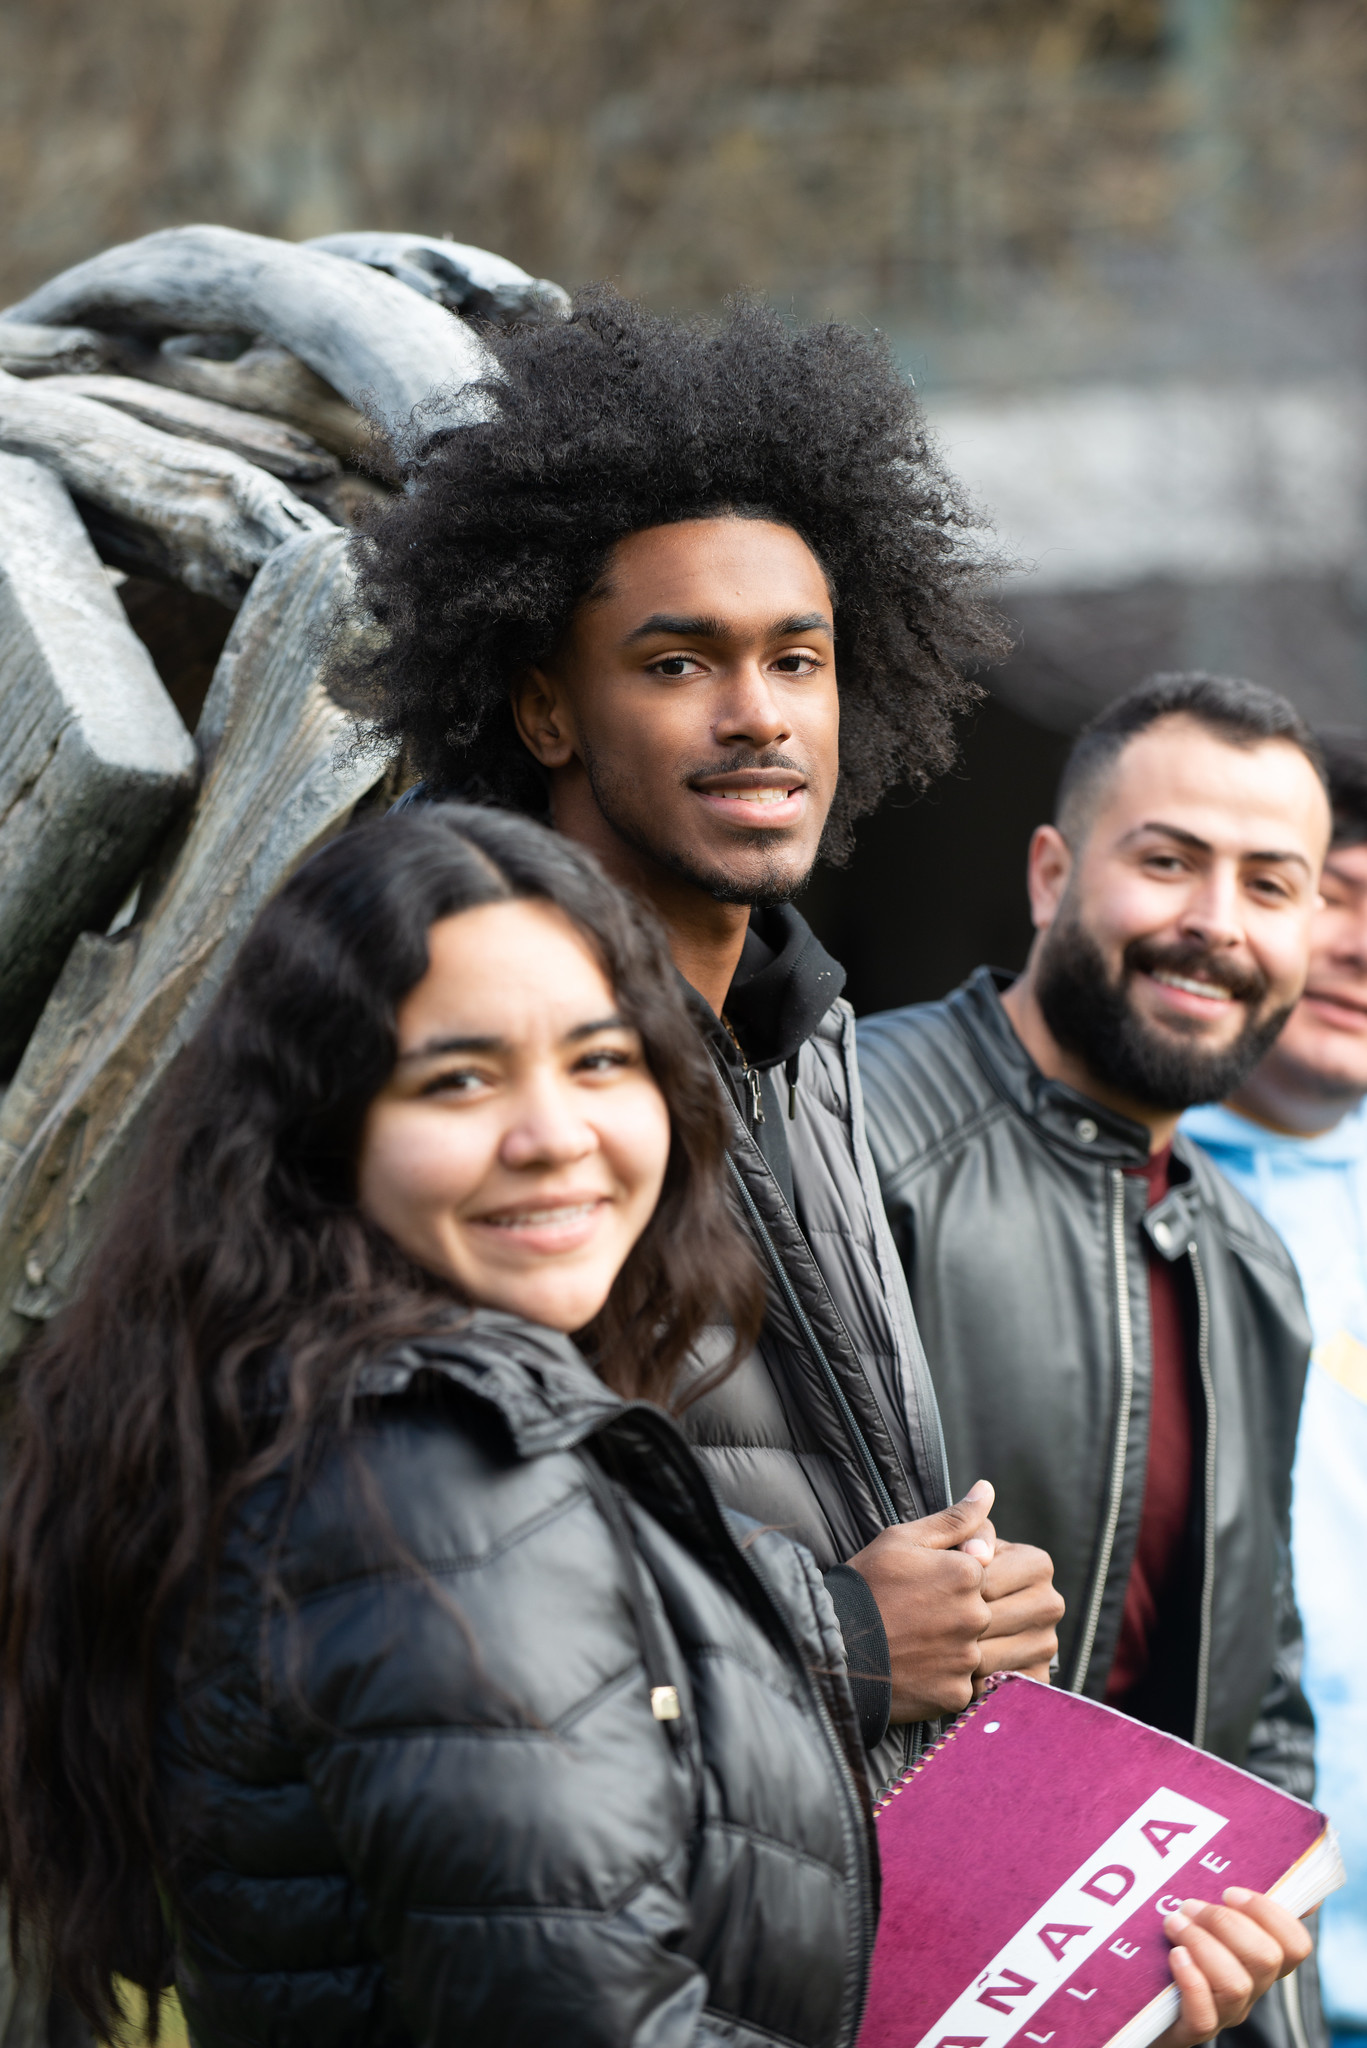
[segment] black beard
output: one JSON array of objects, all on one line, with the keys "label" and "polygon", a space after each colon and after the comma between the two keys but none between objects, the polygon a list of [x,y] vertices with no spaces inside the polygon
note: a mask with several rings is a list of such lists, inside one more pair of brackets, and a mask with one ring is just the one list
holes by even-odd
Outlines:
[{"label": "black beard", "polygon": [[[1056,922],[1041,948],[1034,986],[1041,1011],[1057,1043],[1077,1057],[1105,1086],[1149,1109],[1180,1112],[1198,1104],[1222,1100],[1238,1089],[1275,1040],[1294,1004],[1266,1014],[1267,977],[1235,968],[1227,959],[1198,945],[1161,948],[1149,939],[1134,940],[1126,949],[1118,982],[1110,981],[1100,948],[1074,916]],[[1232,1045],[1220,1051],[1206,1052],[1196,1042],[1156,1030],[1137,1014],[1128,998],[1132,974],[1160,968],[1213,980],[1247,1005],[1244,1027]]]},{"label": "black beard", "polygon": [[[638,826],[616,780],[605,772],[586,744],[582,758],[592,794],[602,816],[621,840],[655,863],[720,902],[763,908],[787,903],[809,879],[810,869],[794,878],[776,862],[768,862],[753,880],[738,879],[721,866],[708,866],[684,852],[663,846],[651,838]],[[794,767],[785,756],[755,755],[733,757],[710,768]],[[737,835],[738,843],[770,851],[769,835],[757,829],[752,835]]]}]

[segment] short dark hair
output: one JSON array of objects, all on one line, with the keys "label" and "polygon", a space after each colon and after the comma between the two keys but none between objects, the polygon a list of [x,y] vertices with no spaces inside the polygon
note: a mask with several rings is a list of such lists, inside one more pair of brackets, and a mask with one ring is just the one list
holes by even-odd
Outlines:
[{"label": "short dark hair", "polygon": [[1234,746],[1250,748],[1271,740],[1284,740],[1300,749],[1328,790],[1325,760],[1316,735],[1287,699],[1264,687],[1245,680],[1196,671],[1153,674],[1082,728],[1066,761],[1058,787],[1054,820],[1069,843],[1086,832],[1100,787],[1129,741],[1164,718],[1182,715],[1194,720]]},{"label": "short dark hair", "polygon": [[842,714],[841,770],[823,853],[839,861],[850,849],[850,826],[899,781],[919,788],[954,761],[956,718],[982,695],[966,671],[1007,651],[1008,635],[986,596],[990,564],[976,541],[974,517],[931,445],[913,388],[883,338],[838,322],[798,328],[755,302],[734,303],[721,321],[665,319],[599,285],[576,295],[569,318],[484,336],[499,372],[485,387],[491,415],[483,424],[436,430],[411,453],[407,490],[356,542],[360,600],[380,631],[357,636],[335,660],[332,693],[404,745],[411,770],[446,790],[536,813],[547,808],[547,780],[519,737],[507,701],[520,671],[547,658],[620,541],[640,530],[728,512],[771,519],[799,532],[825,571],[834,604]]},{"label": "short dark hair", "polygon": [[1345,728],[1319,728],[1316,735],[1324,757],[1333,821],[1332,845],[1337,848],[1367,843],[1367,732]]}]

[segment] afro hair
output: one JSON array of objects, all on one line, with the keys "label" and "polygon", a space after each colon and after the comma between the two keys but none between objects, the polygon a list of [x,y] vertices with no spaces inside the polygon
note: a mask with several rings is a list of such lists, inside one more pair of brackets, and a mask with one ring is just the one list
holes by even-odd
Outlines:
[{"label": "afro hair", "polygon": [[508,702],[512,679],[550,654],[577,607],[598,584],[615,544],[639,530],[733,509],[795,528],[823,565],[833,596],[841,706],[841,772],[822,853],[838,862],[852,846],[851,825],[898,782],[918,788],[953,763],[956,718],[980,697],[968,671],[1006,651],[1006,633],[984,594],[989,571],[968,505],[932,450],[914,392],[881,338],[838,323],[795,329],[767,307],[740,301],[718,322],[664,319],[602,286],[578,293],[568,317],[483,336],[498,365],[486,422],[416,436],[406,467],[407,491],[357,538],[358,601],[376,628],[352,637],[333,667],[333,695],[403,749],[407,770],[444,789],[537,813],[547,809],[547,780],[518,737]]}]

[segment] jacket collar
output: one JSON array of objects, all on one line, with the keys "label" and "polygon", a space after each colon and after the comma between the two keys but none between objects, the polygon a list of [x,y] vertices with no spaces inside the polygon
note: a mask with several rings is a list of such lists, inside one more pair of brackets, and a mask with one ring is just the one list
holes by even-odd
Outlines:
[{"label": "jacket collar", "polygon": [[444,1330],[407,1341],[360,1371],[355,1390],[358,1398],[387,1398],[407,1393],[424,1374],[439,1376],[495,1408],[502,1417],[519,1457],[529,1458],[577,1445],[624,1411],[629,1406],[597,1377],[568,1337],[507,1313],[474,1309]]},{"label": "jacket collar", "polygon": [[[741,958],[726,999],[726,1015],[751,1065],[763,1071],[781,1065],[794,1056],[815,1031],[844,988],[845,971],[826,951],[800,914],[788,904],[752,909]],[[734,1044],[705,1001],[693,991],[692,1006],[708,1035],[716,1042],[730,1064],[737,1058]]]},{"label": "jacket collar", "polygon": [[1056,1143],[1079,1156],[1129,1167],[1144,1165],[1149,1156],[1149,1133],[1145,1127],[1060,1082],[1046,1077],[1037,1067],[1017,1035],[1001,1000],[1001,993],[1015,980],[1014,974],[982,966],[949,999],[949,1005],[993,1086],[1018,1112]]}]

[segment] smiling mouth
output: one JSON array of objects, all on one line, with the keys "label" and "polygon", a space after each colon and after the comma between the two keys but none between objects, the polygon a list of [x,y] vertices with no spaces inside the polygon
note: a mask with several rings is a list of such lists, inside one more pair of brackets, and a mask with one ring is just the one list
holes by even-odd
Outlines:
[{"label": "smiling mouth", "polygon": [[1304,999],[1318,1005],[1324,1005],[1336,1010],[1346,1011],[1361,1019],[1367,1020],[1367,1002],[1334,991],[1307,988]]},{"label": "smiling mouth", "polygon": [[606,1197],[596,1197],[583,1201],[492,1213],[476,1219],[489,1227],[511,1231],[532,1229],[567,1228],[592,1217],[605,1202]]},{"label": "smiling mouth", "polygon": [[725,789],[709,789],[699,792],[719,800],[758,803],[781,803],[797,792],[801,785],[776,787],[760,786]]},{"label": "smiling mouth", "polygon": [[1164,969],[1150,969],[1150,978],[1159,983],[1185,993],[1219,1002],[1230,1002],[1234,1000],[1232,990],[1218,984],[1185,976]]}]

